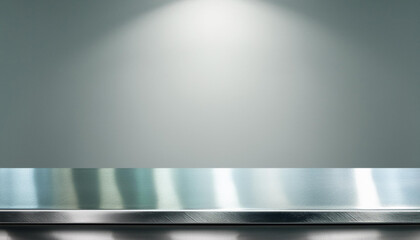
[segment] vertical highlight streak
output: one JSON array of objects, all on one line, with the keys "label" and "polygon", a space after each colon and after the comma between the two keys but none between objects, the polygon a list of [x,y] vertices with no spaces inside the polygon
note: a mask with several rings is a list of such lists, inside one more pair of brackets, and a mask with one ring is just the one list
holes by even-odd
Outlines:
[{"label": "vertical highlight streak", "polygon": [[216,194],[217,207],[227,209],[232,208],[239,208],[240,206],[236,189],[233,180],[232,173],[232,169],[224,168],[217,168],[213,169],[214,181],[214,187]]},{"label": "vertical highlight streak", "polygon": [[115,180],[115,174],[114,169],[108,168],[103,168],[99,169],[99,180],[100,208],[103,209],[123,209],[121,197],[118,191]]},{"label": "vertical highlight streak", "polygon": [[34,173],[35,169],[1,169],[2,181],[0,187],[1,187],[0,194],[1,194],[0,199],[1,203],[6,205],[9,209],[10,208],[35,209],[39,207],[38,204],[35,185],[34,182]]},{"label": "vertical highlight streak", "polygon": [[72,170],[68,168],[61,169],[53,169],[52,179],[53,183],[52,183],[54,191],[53,195],[54,203],[54,208],[73,209],[78,209],[78,203],[77,194],[75,190],[74,182],[72,178]]},{"label": "vertical highlight streak", "polygon": [[[280,176],[281,172],[277,169],[255,169],[252,173],[256,176],[253,178],[255,182],[254,186],[253,193],[259,193],[257,194],[262,197],[255,199],[258,199],[266,209],[284,209],[288,208],[289,204],[286,193],[284,191],[282,184],[285,183],[281,181]],[[256,189],[255,186],[259,186]]]},{"label": "vertical highlight streak", "polygon": [[364,168],[360,169],[354,169],[354,175],[356,186],[356,190],[358,201],[358,207],[365,209],[372,209],[380,207],[380,202],[378,196],[377,190],[372,176],[372,169]]},{"label": "vertical highlight streak", "polygon": [[181,209],[181,206],[174,182],[173,173],[173,169],[162,168],[158,169],[155,169],[154,174],[154,179],[156,186],[158,206],[158,209],[170,209],[172,210]]},{"label": "vertical highlight streak", "polygon": [[11,186],[13,186],[11,180],[11,173],[9,169],[1,169],[0,167],[0,207],[3,208],[7,208],[11,207],[12,202],[11,199]]}]

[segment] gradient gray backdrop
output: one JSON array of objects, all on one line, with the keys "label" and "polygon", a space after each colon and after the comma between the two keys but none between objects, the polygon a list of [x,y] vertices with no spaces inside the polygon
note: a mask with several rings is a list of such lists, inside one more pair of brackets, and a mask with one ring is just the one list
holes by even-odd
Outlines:
[{"label": "gradient gray backdrop", "polygon": [[418,167],[420,155],[420,0],[283,0],[24,0],[0,0],[0,167],[397,167]]}]

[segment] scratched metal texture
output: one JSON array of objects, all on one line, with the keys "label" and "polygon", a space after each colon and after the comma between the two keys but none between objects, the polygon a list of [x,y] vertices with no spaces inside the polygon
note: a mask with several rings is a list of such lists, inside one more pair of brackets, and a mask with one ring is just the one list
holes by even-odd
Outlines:
[{"label": "scratched metal texture", "polygon": [[420,169],[0,169],[0,224],[21,224],[40,223],[65,224],[69,223],[82,224],[226,224],[342,224],[364,223],[368,224],[399,223],[420,223]]}]

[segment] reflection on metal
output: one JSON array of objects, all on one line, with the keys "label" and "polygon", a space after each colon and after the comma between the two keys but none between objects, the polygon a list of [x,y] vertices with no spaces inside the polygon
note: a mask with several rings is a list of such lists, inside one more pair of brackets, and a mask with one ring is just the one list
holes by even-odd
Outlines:
[{"label": "reflection on metal", "polygon": [[181,205],[180,207],[179,199],[176,193],[176,190],[173,179],[173,173],[174,172],[169,169],[155,169],[154,179],[156,183],[156,193],[159,197],[158,198],[158,209],[180,209]]},{"label": "reflection on metal", "polygon": [[334,210],[326,211],[314,210],[288,211],[284,210],[280,211],[253,211],[249,210],[245,211],[219,210],[220,211],[208,210],[184,210],[170,211],[148,210],[4,210],[0,212],[0,224],[256,224],[346,224],[407,224],[420,223],[420,210],[360,210],[356,211],[346,210]]},{"label": "reflection on metal", "polygon": [[237,195],[234,183],[232,177],[232,169],[214,169],[213,172],[214,178],[213,176],[214,181],[216,202],[218,203],[218,208],[225,209],[231,209],[238,208],[239,204],[237,199]]},{"label": "reflection on metal", "polygon": [[0,169],[0,209],[157,209],[164,210],[231,209],[272,210],[305,209],[319,210],[326,209],[420,209],[420,169]]},{"label": "reflection on metal", "polygon": [[[420,169],[0,169],[0,210],[0,223],[39,221],[57,223],[73,222],[88,223],[116,223],[120,222],[135,223],[316,223],[338,222],[347,223],[363,222],[368,223],[420,223]],[[102,210],[88,213],[80,210]]]},{"label": "reflection on metal", "polygon": [[372,176],[372,170],[370,169],[354,169],[356,184],[358,200],[358,204],[360,207],[367,208],[374,208],[380,205],[376,189],[376,186]]},{"label": "reflection on metal", "polygon": [[212,226],[120,226],[101,226],[94,225],[88,226],[70,226],[66,225],[54,226],[42,225],[44,226],[0,226],[0,239],[15,240],[27,239],[48,240],[137,240],[141,239],[156,240],[194,240],[198,239],[203,240],[249,240],[272,239],[309,240],[357,240],[361,239],[372,240],[409,240],[420,239],[420,229],[416,226],[380,226],[376,225],[362,226],[274,226],[220,226],[216,227]]},{"label": "reflection on metal", "polygon": [[[52,193],[48,185],[50,182],[44,183],[45,172],[42,168],[38,170],[36,175],[34,169],[20,169],[16,171],[8,169],[0,169],[0,201],[3,208],[26,208],[29,206],[38,206],[47,202],[45,201],[51,200],[50,194]],[[37,183],[42,183],[43,186],[40,190]]]}]

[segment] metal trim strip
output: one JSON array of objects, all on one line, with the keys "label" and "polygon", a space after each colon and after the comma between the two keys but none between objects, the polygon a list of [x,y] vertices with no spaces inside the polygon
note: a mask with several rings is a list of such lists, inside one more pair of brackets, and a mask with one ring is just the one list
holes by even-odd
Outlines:
[{"label": "metal trim strip", "polygon": [[111,224],[258,224],[368,224],[420,224],[420,210],[351,210],[347,211],[323,210],[301,210],[279,211],[233,211],[197,210],[168,211],[142,210],[0,210],[0,224]]}]

